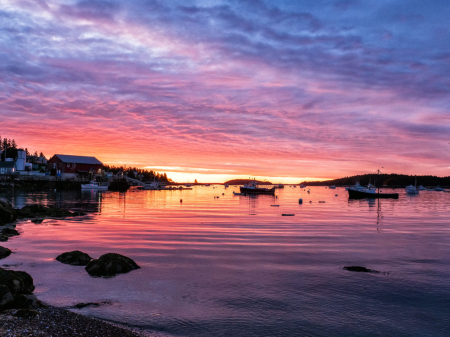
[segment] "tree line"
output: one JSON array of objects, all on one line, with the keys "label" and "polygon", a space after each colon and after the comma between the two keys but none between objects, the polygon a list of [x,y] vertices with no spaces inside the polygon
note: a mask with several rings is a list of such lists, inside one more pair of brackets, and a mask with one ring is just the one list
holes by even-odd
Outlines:
[{"label": "tree line", "polygon": [[162,173],[162,174],[155,172],[151,170],[140,169],[135,167],[113,166],[108,165],[104,165],[104,170],[107,172],[111,172],[115,175],[120,172],[121,172],[128,177],[132,178],[136,178],[135,171],[139,177],[143,181],[152,181],[163,182],[167,183],[173,181],[168,178],[166,173]]},{"label": "tree line", "polygon": [[380,186],[403,186],[414,185],[417,178],[417,185],[430,186],[450,186],[450,177],[440,177],[428,175],[424,176],[418,176],[398,174],[380,174],[378,179],[378,174],[372,174],[358,175],[340,178],[337,179],[317,182],[301,182],[309,186],[327,186],[331,185],[340,186],[346,186],[355,185],[358,181],[363,187],[370,183],[376,186],[381,182]]},{"label": "tree line", "polygon": [[[2,158],[0,158],[0,160],[4,160],[7,158],[12,158],[16,159],[18,156],[19,147],[14,139],[9,139],[0,137],[0,152],[2,152]],[[26,151],[26,155],[29,156],[44,157],[45,159],[45,155],[41,151],[38,155],[38,151],[35,151],[33,155],[29,152],[27,148],[23,150]]]}]

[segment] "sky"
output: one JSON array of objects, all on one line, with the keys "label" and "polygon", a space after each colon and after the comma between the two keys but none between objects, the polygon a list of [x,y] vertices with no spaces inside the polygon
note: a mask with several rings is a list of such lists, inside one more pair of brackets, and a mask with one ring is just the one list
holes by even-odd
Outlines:
[{"label": "sky", "polygon": [[54,154],[91,155],[107,164],[135,166],[165,172],[176,181],[220,182],[233,177],[255,177],[284,183],[335,178],[374,172],[379,169],[386,173],[450,176],[450,0],[328,0],[306,1],[218,0],[179,1],[126,0],[0,0],[0,136],[14,139],[22,147],[43,152],[48,158]]}]

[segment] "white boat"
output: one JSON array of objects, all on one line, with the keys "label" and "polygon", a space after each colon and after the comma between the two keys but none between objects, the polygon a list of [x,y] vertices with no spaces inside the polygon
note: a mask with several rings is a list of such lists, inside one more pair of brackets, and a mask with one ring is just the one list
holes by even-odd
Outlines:
[{"label": "white boat", "polygon": [[107,182],[98,183],[98,182],[91,181],[89,184],[81,184],[81,189],[86,189],[86,190],[90,189],[91,190],[108,190],[109,183]]},{"label": "white boat", "polygon": [[421,185],[418,187],[419,192],[420,191],[423,191],[428,189],[426,188]]},{"label": "white boat", "polygon": [[334,185],[332,185],[327,188],[331,189],[336,189],[336,186]]},{"label": "white boat", "polygon": [[161,184],[160,186],[159,182],[153,181],[155,182],[152,182],[148,184],[143,185],[141,189],[146,190],[160,190],[161,188]]},{"label": "white boat", "polygon": [[405,188],[407,194],[414,195],[419,193],[419,191],[415,186],[411,185],[410,185]]}]

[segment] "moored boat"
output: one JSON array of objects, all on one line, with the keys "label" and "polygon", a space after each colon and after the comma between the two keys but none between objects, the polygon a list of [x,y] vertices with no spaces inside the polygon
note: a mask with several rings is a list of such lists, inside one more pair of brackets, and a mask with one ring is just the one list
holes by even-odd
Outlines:
[{"label": "moored boat", "polygon": [[419,191],[415,186],[411,185],[410,185],[405,188],[407,194],[414,195],[419,193]]},{"label": "moored boat", "polygon": [[265,188],[257,187],[257,183],[256,181],[252,181],[247,184],[244,184],[244,186],[240,186],[240,191],[241,193],[250,194],[265,194],[274,195],[275,193],[275,187],[268,189],[270,188]]},{"label": "moored boat", "polygon": [[88,190],[88,189],[95,190],[108,190],[109,183],[107,182],[103,182],[99,183],[94,181],[92,181],[88,184],[81,184],[81,189]]},{"label": "moored boat", "polygon": [[371,189],[360,189],[348,188],[349,198],[349,199],[353,199],[374,198],[391,198],[398,199],[399,195],[398,193],[380,193],[375,190]]}]

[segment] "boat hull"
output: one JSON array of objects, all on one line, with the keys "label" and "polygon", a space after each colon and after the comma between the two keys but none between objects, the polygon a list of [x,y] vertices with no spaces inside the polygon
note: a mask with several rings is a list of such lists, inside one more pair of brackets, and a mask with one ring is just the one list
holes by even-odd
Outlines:
[{"label": "boat hull", "polygon": [[350,189],[348,189],[349,197],[351,199],[356,199],[373,198],[377,199],[378,198],[391,198],[398,199],[399,195],[398,193],[374,193],[356,190]]},{"label": "boat hull", "polygon": [[241,193],[250,194],[259,194],[274,195],[275,193],[275,188],[270,189],[260,188],[248,188],[240,186],[240,191]]}]

